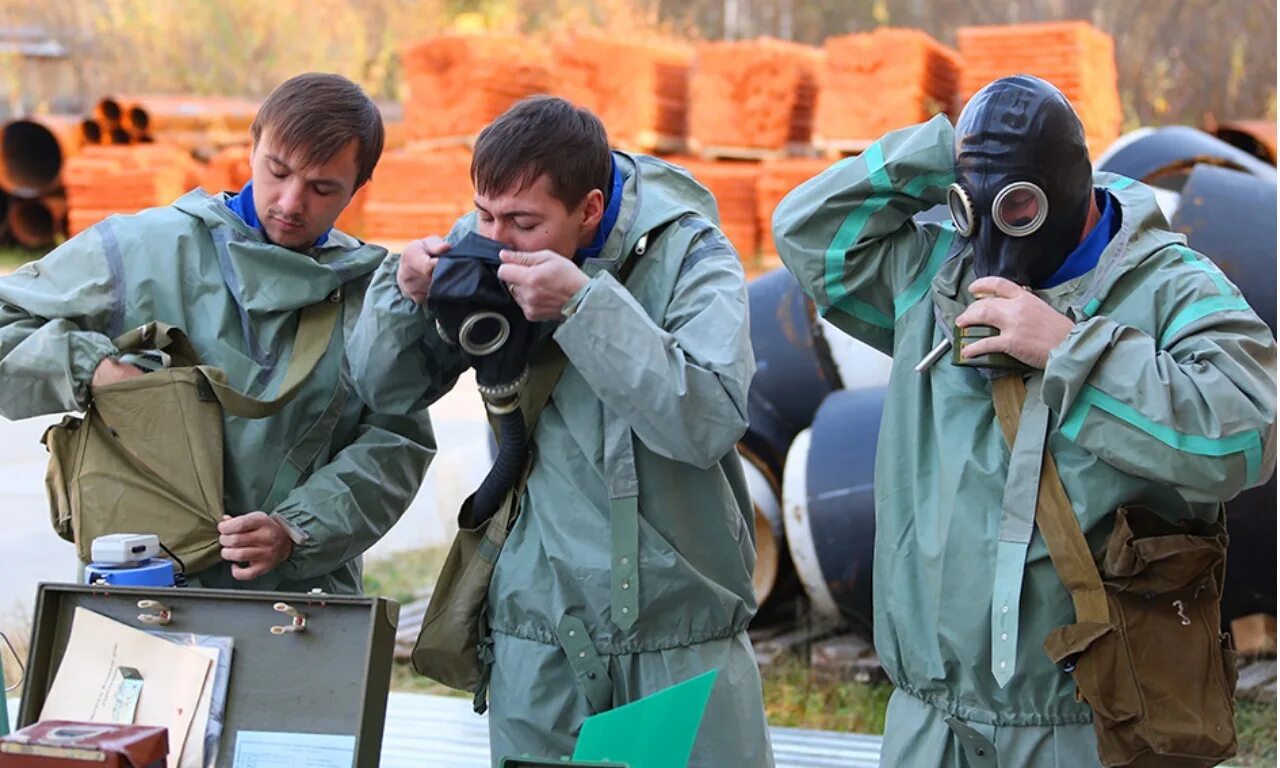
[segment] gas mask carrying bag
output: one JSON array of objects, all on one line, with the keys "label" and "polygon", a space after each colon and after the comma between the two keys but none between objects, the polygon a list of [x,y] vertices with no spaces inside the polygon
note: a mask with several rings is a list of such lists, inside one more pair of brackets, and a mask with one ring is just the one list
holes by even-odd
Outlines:
[{"label": "gas mask carrying bag", "polygon": [[339,314],[340,291],[330,299],[302,310],[292,356],[277,398],[266,402],[247,397],[229,385],[223,371],[202,365],[183,331],[154,321],[113,340],[121,353],[147,349],[166,353],[174,366],[94,389],[84,417],[69,416],[45,432],[42,441],[50,455],[46,484],[53,527],[60,537],[75,543],[80,562],[89,563],[92,540],[106,534],[132,532],[151,532],[180,560],[189,574],[204,570],[220,561],[217,525],[223,515],[223,412],[245,418],[262,418],[278,412],[295,396],[329,346]]},{"label": "gas mask carrying bag", "polygon": [[[553,340],[526,319],[497,276],[498,252],[504,245],[471,233],[453,246],[437,267],[427,305],[436,314],[442,338],[461,347],[464,356],[476,371],[477,383],[499,442],[498,459],[478,490],[464,501],[458,517],[459,530],[435,586],[410,660],[416,672],[450,687],[475,693],[474,709],[485,712],[488,675],[492,661],[491,642],[486,624],[488,591],[498,557],[516,521],[523,490],[533,463],[529,441],[538,419],[568,361]],[[633,253],[625,257],[616,277],[624,284],[654,231],[640,239]]]},{"label": "gas mask carrying bag", "polygon": [[[1199,768],[1215,765],[1235,754],[1234,701],[1237,656],[1220,630],[1220,607],[1228,539],[1222,513],[1214,524],[1172,524],[1141,507],[1119,508],[1101,563],[1096,562],[1065,492],[1051,455],[1045,450],[1035,519],[1054,565],[1075,606],[1076,622],[1051,631],[1044,645],[1049,657],[1074,676],[1078,696],[1092,707],[1101,764],[1142,768]],[[1026,389],[1020,375],[995,380],[993,392],[997,414],[1008,443],[1014,442]]]}]

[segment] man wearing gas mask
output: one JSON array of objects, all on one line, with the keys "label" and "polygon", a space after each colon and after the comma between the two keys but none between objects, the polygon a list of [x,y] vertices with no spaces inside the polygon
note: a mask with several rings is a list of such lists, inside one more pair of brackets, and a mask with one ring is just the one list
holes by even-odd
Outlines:
[{"label": "man wearing gas mask", "polygon": [[[875,640],[880,661],[897,688],[889,704],[882,762],[886,766],[1083,766],[1100,764],[1089,705],[1077,701],[1070,666],[1054,664],[1043,646],[1052,629],[1072,623],[1073,605],[1035,524],[1042,455],[1052,456],[1074,513],[1094,553],[1112,532],[1117,506],[1146,503],[1170,521],[1215,521],[1221,502],[1267,479],[1274,468],[1275,344],[1267,328],[1218,269],[1169,230],[1150,189],[1130,179],[1092,171],[1080,121],[1061,92],[1039,78],[1018,76],[992,82],[972,97],[953,128],[944,116],[885,135],[860,156],[840,162],[792,192],[773,214],[778,252],[829,321],[895,358],[878,446],[876,475]],[[1025,379],[1026,396],[1011,453],[993,405],[993,389],[1009,376]],[[945,224],[919,223],[912,216],[946,203],[953,219]]]},{"label": "man wearing gas mask", "polygon": [[492,755],[567,756],[584,719],[715,668],[719,671],[690,766],[772,766],[756,661],[745,629],[755,610],[751,579],[755,556],[751,507],[734,446],[746,428],[745,398],[754,367],[748,332],[744,275],[735,251],[718,229],[715,201],[686,171],[651,157],[610,151],[603,125],[594,115],[559,98],[537,97],[516,104],[478,136],[472,166],[476,211],[461,218],[446,238],[428,237],[383,263],[347,351],[361,395],[394,412],[413,413],[448,390],[464,367],[472,366],[488,410],[502,422],[498,463],[466,509],[463,526],[481,519],[510,488],[524,460],[512,412],[544,352],[559,350],[567,361],[531,431],[531,462],[516,521],[499,555],[488,593],[487,625],[492,654],[488,691]]}]

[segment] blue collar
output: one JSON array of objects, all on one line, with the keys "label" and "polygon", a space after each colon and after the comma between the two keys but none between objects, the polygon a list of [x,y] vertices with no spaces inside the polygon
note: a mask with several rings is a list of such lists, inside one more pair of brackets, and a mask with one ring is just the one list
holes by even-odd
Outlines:
[{"label": "blue collar", "polygon": [[622,199],[623,181],[622,175],[617,168],[616,163],[611,156],[611,185],[604,214],[590,246],[578,249],[575,254],[574,261],[580,266],[587,259],[598,258],[618,218]]},{"label": "blue collar", "polygon": [[1096,266],[1103,251],[1118,231],[1120,223],[1111,195],[1104,190],[1098,188],[1095,192],[1095,199],[1102,208],[1102,212],[1098,221],[1092,230],[1067,257],[1062,264],[1039,288],[1044,289],[1052,288],[1085,274]]},{"label": "blue collar", "polygon": [[[266,234],[256,213],[253,195],[252,180],[236,195],[229,198],[225,205],[250,227]],[[327,239],[332,229],[325,231],[313,244],[313,248],[322,245]]]}]

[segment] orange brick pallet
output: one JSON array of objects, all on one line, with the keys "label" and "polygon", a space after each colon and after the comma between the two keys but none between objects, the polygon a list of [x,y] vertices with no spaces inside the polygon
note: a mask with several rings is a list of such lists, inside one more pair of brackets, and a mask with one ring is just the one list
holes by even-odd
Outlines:
[{"label": "orange brick pallet", "polygon": [[720,216],[720,228],[733,245],[747,270],[752,271],[756,270],[759,244],[759,225],[757,220],[756,181],[760,171],[760,163],[737,161],[706,161],[685,157],[672,157],[669,161],[684,168],[716,198]]},{"label": "orange brick pallet", "polygon": [[959,54],[919,30],[882,27],[870,32],[828,38],[824,46],[825,57],[817,117],[815,144],[832,152],[859,150],[871,141],[894,129],[921,122],[940,112],[954,114],[961,69]]},{"label": "orange brick pallet", "polygon": [[643,39],[621,39],[598,32],[571,34],[555,42],[553,48],[555,93],[594,112],[606,125],[611,143],[622,148],[650,153],[683,151],[686,139],[690,73],[694,48],[681,42],[659,38]]},{"label": "orange brick pallet", "polygon": [[960,96],[965,100],[991,80],[1010,75],[1024,73],[1043,78],[1058,87],[1071,102],[1083,122],[1091,153],[1097,155],[1119,136],[1122,117],[1117,81],[1113,39],[1085,21],[1061,22],[960,28],[957,32],[960,53],[964,62]]},{"label": "orange brick pallet", "polygon": [[812,139],[819,75],[823,59],[822,51],[813,47],[765,38],[755,40],[705,43],[697,48],[690,92],[690,149],[705,156],[731,156],[742,149],[785,150],[790,146],[808,146]]},{"label": "orange brick pallet", "polygon": [[551,85],[551,57],[544,48],[516,35],[436,36],[408,47],[402,58],[409,94],[403,109],[408,142],[449,140],[460,144],[477,133],[519,99],[532,94],[549,92]]},{"label": "orange brick pallet", "polygon": [[764,161],[761,166],[757,186],[757,210],[761,233],[762,267],[767,268],[779,265],[772,227],[772,215],[777,206],[791,190],[830,167],[831,163],[823,159],[782,158]]}]

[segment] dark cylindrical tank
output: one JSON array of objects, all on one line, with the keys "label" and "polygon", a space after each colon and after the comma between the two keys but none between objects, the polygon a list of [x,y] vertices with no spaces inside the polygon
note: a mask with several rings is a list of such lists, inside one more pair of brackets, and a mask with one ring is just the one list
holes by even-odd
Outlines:
[{"label": "dark cylindrical tank", "polygon": [[827,618],[843,620],[870,638],[872,626],[872,563],[875,525],[874,474],[876,444],[886,392],[885,388],[835,392],[826,398],[816,414],[812,427],[798,435],[788,456],[783,483],[783,503],[786,534],[792,560],[814,611]]},{"label": "dark cylindrical tank", "polygon": [[1191,171],[1197,164],[1211,164],[1242,171],[1274,182],[1276,175],[1275,167],[1234,146],[1197,129],[1186,126],[1168,126],[1156,129],[1141,129],[1118,139],[1099,159],[1097,166],[1101,170],[1126,176],[1164,189],[1177,190],[1182,187]]},{"label": "dark cylindrical tank", "polygon": [[814,306],[789,270],[778,269],[753,280],[749,286],[750,333],[757,369],[749,389],[747,405],[749,427],[741,442],[743,449],[766,466],[776,482],[781,476],[782,466],[792,439],[811,422],[824,397],[841,386],[838,372],[822,337],[815,331]]}]

